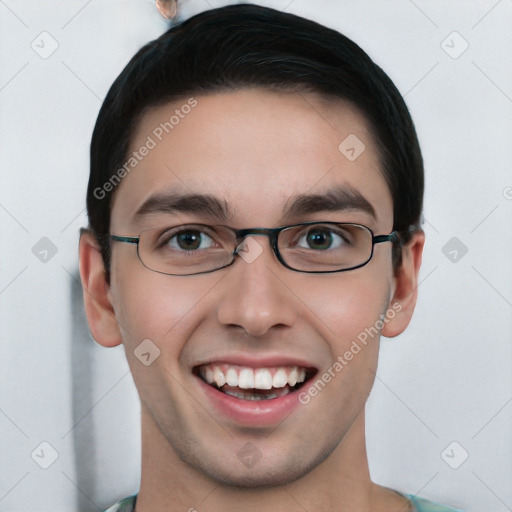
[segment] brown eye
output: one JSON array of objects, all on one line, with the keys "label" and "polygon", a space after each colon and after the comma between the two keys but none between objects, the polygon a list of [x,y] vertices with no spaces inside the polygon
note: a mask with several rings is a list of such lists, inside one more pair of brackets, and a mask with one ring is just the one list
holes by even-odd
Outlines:
[{"label": "brown eye", "polygon": [[192,229],[180,230],[182,231],[167,234],[161,243],[161,246],[176,250],[191,251],[210,248],[213,244],[212,238],[200,230]]},{"label": "brown eye", "polygon": [[321,251],[331,249],[337,249],[347,243],[346,237],[343,236],[343,233],[337,233],[334,229],[327,227],[312,227],[305,234],[301,236],[297,246],[309,249]]},{"label": "brown eye", "polygon": [[331,246],[333,238],[331,233],[325,231],[317,230],[312,230],[307,234],[306,239],[309,247],[316,249],[327,249]]},{"label": "brown eye", "polygon": [[195,250],[199,248],[202,240],[202,236],[200,232],[196,231],[185,231],[175,236],[176,238],[177,244],[181,249],[186,250]]}]

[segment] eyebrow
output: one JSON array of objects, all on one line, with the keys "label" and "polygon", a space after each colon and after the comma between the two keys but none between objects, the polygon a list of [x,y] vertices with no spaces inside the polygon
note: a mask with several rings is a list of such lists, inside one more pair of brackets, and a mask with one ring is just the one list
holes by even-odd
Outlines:
[{"label": "eyebrow", "polygon": [[[178,212],[205,215],[226,223],[235,217],[234,212],[226,201],[210,194],[192,193],[183,193],[171,190],[171,191],[156,194],[147,199],[135,213],[135,217],[141,218],[147,215],[163,213],[170,214]],[[292,218],[302,215],[322,212],[351,211],[358,211],[367,213],[376,221],[376,214],[372,205],[359,191],[349,186],[336,186],[322,193],[316,194],[300,194],[290,197],[283,208],[283,218]]]},{"label": "eyebrow", "polygon": [[191,193],[181,193],[178,191],[168,191],[170,192],[158,193],[147,199],[135,213],[135,217],[141,217],[152,214],[164,213],[171,214],[178,212],[202,214],[224,221],[234,217],[234,213],[230,208],[227,202],[209,194]]},{"label": "eyebrow", "polygon": [[283,211],[285,217],[295,217],[301,215],[327,211],[331,212],[342,211],[360,211],[368,214],[376,221],[376,214],[374,209],[370,202],[358,191],[352,187],[348,186],[336,186],[320,194],[302,194],[290,197]]}]

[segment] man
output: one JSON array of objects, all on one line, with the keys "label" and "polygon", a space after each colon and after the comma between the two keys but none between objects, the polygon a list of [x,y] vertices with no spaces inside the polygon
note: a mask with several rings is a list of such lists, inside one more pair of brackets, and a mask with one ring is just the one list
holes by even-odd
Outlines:
[{"label": "man", "polygon": [[364,407],[376,374],[380,334],[391,338],[406,330],[415,306],[424,235],[420,227],[423,191],[423,161],[411,118],[395,86],[359,47],[339,33],[302,18],[247,4],[207,11],[179,25],[142,49],[122,72],[107,95],[96,124],[91,147],[91,171],[87,200],[90,225],[80,239],[80,266],[86,313],[95,341],[108,348],[123,343],[142,406],[142,473],[139,493],[116,504],[109,511],[274,511],[448,511],[452,509],[377,485],[370,480],[365,444]]}]

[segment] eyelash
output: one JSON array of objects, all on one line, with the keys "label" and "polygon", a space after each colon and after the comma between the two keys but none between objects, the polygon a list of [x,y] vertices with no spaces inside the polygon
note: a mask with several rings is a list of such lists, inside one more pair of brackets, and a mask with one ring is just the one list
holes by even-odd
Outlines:
[{"label": "eyelash", "polygon": [[[213,234],[208,234],[204,227],[204,226],[185,225],[187,226],[185,227],[166,229],[159,235],[157,244],[156,245],[158,249],[162,249],[169,244],[170,241],[181,233],[189,231],[196,231],[202,235],[206,235],[209,239],[215,242]],[[180,249],[180,252],[188,253],[193,254],[199,250],[190,250]]]}]

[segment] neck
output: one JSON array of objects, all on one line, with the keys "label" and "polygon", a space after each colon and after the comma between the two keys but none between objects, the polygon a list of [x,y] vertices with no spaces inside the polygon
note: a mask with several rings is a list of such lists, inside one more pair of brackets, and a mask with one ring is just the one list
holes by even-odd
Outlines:
[{"label": "neck", "polygon": [[370,510],[375,497],[375,485],[370,481],[365,442],[364,411],[358,416],[336,449],[310,472],[297,480],[286,485],[266,488],[243,488],[231,486],[214,480],[179,458],[147,410],[142,407],[142,469],[141,484],[135,512],[149,512],[157,510],[164,512],[184,511],[233,512],[240,510],[240,503],[244,503],[244,512],[288,512],[294,509],[314,510],[320,512],[351,510]]}]

